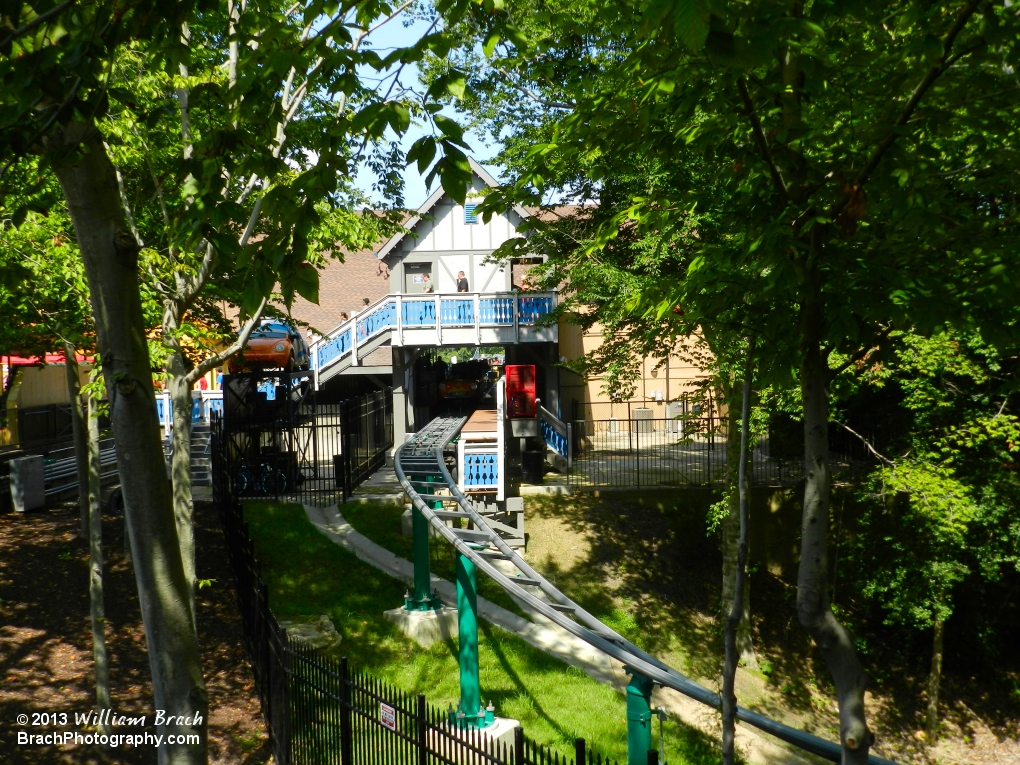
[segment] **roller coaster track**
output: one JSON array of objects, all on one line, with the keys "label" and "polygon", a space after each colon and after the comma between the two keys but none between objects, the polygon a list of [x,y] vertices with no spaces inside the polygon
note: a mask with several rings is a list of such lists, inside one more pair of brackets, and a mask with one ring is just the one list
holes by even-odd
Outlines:
[{"label": "roller coaster track", "polygon": [[[631,643],[582,608],[549,582],[503,541],[472,506],[470,501],[457,487],[444,462],[444,448],[457,436],[467,417],[441,417],[433,420],[395,452],[395,472],[404,490],[435,531],[516,599],[599,651],[622,663],[629,669],[664,687],[670,688],[717,710],[721,710],[721,697],[673,669]],[[799,748],[833,762],[841,761],[840,745],[796,729],[739,706],[736,716],[740,720]],[[492,564],[496,561],[508,561],[518,572],[510,576]],[[896,765],[891,761],[870,755],[868,765]],[[470,528],[449,527],[446,521],[469,520]],[[429,503],[455,503],[456,509],[435,509]],[[449,494],[438,494],[436,490],[447,490]],[[548,600],[537,597],[540,591]]]}]

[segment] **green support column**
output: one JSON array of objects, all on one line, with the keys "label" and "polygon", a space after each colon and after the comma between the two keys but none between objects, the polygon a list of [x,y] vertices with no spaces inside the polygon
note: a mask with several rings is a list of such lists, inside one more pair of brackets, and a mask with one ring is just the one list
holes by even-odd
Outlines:
[{"label": "green support column", "polygon": [[[441,607],[441,602],[432,596],[430,576],[429,523],[417,508],[412,506],[412,530],[414,571],[413,584],[413,592],[405,597],[405,610],[412,611],[429,611]],[[431,505],[439,509],[442,505],[439,501]],[[435,477],[429,476],[424,479],[432,483]],[[414,480],[422,480],[419,476]]]},{"label": "green support column", "polygon": [[479,664],[476,569],[474,563],[462,553],[457,553],[456,574],[459,641],[460,705],[455,722],[462,727],[484,728],[492,723],[494,711],[491,706],[487,709],[482,706],[479,675]]},{"label": "green support column", "polygon": [[651,729],[652,725],[651,696],[653,681],[633,672],[626,692],[627,725],[628,735],[628,765],[647,765],[648,753],[652,745]]}]

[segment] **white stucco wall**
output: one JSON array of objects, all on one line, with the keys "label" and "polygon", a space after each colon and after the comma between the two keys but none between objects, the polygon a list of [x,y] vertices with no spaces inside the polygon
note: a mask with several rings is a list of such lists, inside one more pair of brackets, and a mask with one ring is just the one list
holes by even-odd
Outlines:
[{"label": "white stucco wall", "polygon": [[[516,226],[520,221],[519,216],[512,212],[508,215],[496,214],[486,223],[479,216],[476,223],[465,223],[465,207],[444,195],[411,230],[416,236],[406,235],[385,258],[391,269],[391,291],[405,291],[404,263],[432,263],[431,278],[437,292],[448,293],[456,291],[455,281],[458,271],[465,271],[471,291],[497,292],[510,290],[511,284],[510,269],[483,262],[493,251],[516,234]],[[475,177],[467,202],[479,202],[488,188],[481,178]]]}]

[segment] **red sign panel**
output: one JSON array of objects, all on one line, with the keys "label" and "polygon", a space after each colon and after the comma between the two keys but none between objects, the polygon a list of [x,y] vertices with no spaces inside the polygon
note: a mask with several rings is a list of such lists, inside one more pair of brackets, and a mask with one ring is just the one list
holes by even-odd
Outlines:
[{"label": "red sign panel", "polygon": [[395,708],[385,703],[380,703],[380,721],[382,726],[392,730],[396,730],[396,721]]},{"label": "red sign panel", "polygon": [[537,414],[536,399],[536,378],[534,365],[505,365],[507,408],[508,418],[515,419],[536,418]]}]

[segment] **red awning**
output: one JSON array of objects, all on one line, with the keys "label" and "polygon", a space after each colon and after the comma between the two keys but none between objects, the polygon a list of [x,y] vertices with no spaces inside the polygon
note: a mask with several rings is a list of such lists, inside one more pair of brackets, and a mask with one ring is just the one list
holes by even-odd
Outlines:
[{"label": "red awning", "polygon": [[[1,357],[3,363],[10,367],[17,366],[36,366],[44,364],[58,364],[63,365],[67,362],[63,353],[47,353],[41,356],[26,357],[14,355],[5,355]],[[92,359],[82,354],[76,354],[75,357],[78,363],[91,363]]]}]

